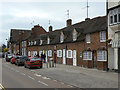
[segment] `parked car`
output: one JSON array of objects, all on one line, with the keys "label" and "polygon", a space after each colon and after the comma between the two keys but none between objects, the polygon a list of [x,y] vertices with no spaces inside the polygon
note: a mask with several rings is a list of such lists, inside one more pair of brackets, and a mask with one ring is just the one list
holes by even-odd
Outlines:
[{"label": "parked car", "polygon": [[14,55],[14,57],[13,55],[10,61],[12,64],[16,62],[14,61],[18,58],[16,57],[20,57],[18,55]]},{"label": "parked car", "polygon": [[12,58],[13,54],[8,54],[6,57],[6,61],[10,62],[11,58]]},{"label": "parked car", "polygon": [[19,66],[20,65],[24,65],[25,60],[30,59],[26,56],[18,56],[15,61],[15,64]]},{"label": "parked car", "polygon": [[35,67],[42,68],[42,60],[40,58],[34,57],[30,57],[30,58],[25,60],[24,66],[26,69],[26,67],[30,69],[30,68]]}]

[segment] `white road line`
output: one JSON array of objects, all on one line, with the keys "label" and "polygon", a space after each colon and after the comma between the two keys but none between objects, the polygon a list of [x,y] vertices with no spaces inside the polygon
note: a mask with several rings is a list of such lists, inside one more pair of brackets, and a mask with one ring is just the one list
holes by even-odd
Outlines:
[{"label": "white road line", "polygon": [[33,72],[36,70],[29,70]]},{"label": "white road line", "polygon": [[36,76],[41,77],[42,75],[37,74],[33,74]]},{"label": "white road line", "polygon": [[20,74],[25,76],[25,74],[24,73],[20,73]]},{"label": "white road line", "polygon": [[29,76],[27,76],[33,80],[35,80],[33,77]]},{"label": "white road line", "polygon": [[41,78],[45,79],[49,79],[51,78],[43,77]]},{"label": "white road line", "polygon": [[43,82],[39,81],[38,82],[46,86],[47,86],[49,85]]}]

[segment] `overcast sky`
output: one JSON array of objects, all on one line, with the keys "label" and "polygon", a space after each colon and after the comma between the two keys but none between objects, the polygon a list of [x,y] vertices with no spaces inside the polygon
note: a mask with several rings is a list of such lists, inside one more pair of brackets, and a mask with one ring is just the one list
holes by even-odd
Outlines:
[{"label": "overcast sky", "polygon": [[[9,2],[5,0],[4,2],[0,2],[0,45],[4,43],[5,45],[6,43],[6,39],[8,39],[10,33],[10,29],[26,29],[31,30],[31,29],[34,25],[38,24],[43,27],[47,32],[48,30],[49,24],[49,20],[51,21],[51,25],[52,25],[54,30],[57,29],[62,28],[66,26],[67,14],[67,10],[69,10],[69,12],[70,16],[69,16],[72,20],[72,24],[83,21],[86,17],[87,16],[86,11],[86,1],[88,0],[84,0],[84,2],[79,1],[73,2],[76,0],[74,0],[71,2],[54,2],[56,1],[48,2],[39,2],[34,0],[30,0],[30,2],[23,0],[20,2],[15,1],[11,2]],[[93,18],[98,16],[102,16],[106,15],[106,3],[104,2],[89,2],[89,18]],[[26,1],[27,2],[24,2],[22,1]]]}]

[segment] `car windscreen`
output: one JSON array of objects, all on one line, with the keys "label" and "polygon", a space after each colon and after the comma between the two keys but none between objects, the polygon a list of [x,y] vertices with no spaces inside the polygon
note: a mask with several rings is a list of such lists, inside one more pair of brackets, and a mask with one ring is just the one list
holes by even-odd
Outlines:
[{"label": "car windscreen", "polygon": [[28,57],[18,57],[23,60],[29,59],[28,58]]},{"label": "car windscreen", "polygon": [[40,58],[31,58],[31,61],[35,61],[40,60]]}]

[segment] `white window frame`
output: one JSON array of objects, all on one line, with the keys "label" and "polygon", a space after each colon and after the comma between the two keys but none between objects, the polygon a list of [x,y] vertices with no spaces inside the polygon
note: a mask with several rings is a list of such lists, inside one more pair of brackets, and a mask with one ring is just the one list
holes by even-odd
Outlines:
[{"label": "white window frame", "polygon": [[44,40],[40,40],[40,45],[42,45],[43,41]]},{"label": "white window frame", "polygon": [[24,45],[26,48],[26,41],[24,41]]},{"label": "white window frame", "polygon": [[100,34],[100,42],[106,42],[106,31],[101,31]]},{"label": "white window frame", "polygon": [[72,58],[73,56],[72,50],[67,50],[67,58]]},{"label": "white window frame", "polygon": [[47,40],[47,44],[50,44],[50,38],[48,36]]},{"label": "white window frame", "polygon": [[33,45],[33,41],[31,41],[31,45]]},{"label": "white window frame", "polygon": [[[120,23],[119,20],[119,18],[120,8],[118,8],[111,10],[109,13],[109,22],[110,20],[109,25],[111,25],[115,24]],[[117,22],[114,22],[115,20],[114,16],[117,15]],[[113,21],[111,24],[111,15],[113,17],[112,20],[113,18],[112,22]]]},{"label": "white window frame", "polygon": [[73,32],[73,41],[76,41],[77,39],[77,32]]},{"label": "white window frame", "polygon": [[62,50],[57,50],[57,57],[62,57]]},{"label": "white window frame", "polygon": [[38,42],[34,41],[34,45],[36,45],[36,43]]},{"label": "white window frame", "polygon": [[86,34],[86,43],[91,43],[90,36],[90,34]]},{"label": "white window frame", "polygon": [[64,35],[61,35],[60,38],[60,42],[63,43],[64,41]]},{"label": "white window frame", "polygon": [[48,56],[51,57],[52,57],[52,50],[48,50]]},{"label": "white window frame", "polygon": [[92,52],[90,51],[84,51],[83,54],[83,60],[92,60]]},{"label": "white window frame", "polygon": [[98,50],[97,53],[97,61],[107,61],[107,52],[104,50]]}]

